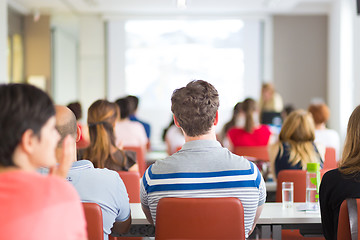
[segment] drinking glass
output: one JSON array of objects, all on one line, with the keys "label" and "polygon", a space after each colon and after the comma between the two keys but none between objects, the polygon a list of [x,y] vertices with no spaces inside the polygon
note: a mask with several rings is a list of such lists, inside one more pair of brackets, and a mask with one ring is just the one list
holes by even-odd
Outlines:
[{"label": "drinking glass", "polygon": [[294,199],[294,189],[293,182],[283,182],[282,185],[282,198],[283,208],[291,208],[293,207]]}]

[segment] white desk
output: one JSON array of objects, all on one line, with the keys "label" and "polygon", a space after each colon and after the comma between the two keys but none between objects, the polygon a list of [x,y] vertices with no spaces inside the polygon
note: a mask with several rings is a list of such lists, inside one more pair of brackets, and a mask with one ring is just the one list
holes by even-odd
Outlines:
[{"label": "white desk", "polygon": [[[263,210],[257,224],[262,232],[262,238],[271,238],[271,234],[273,239],[281,239],[281,229],[291,229],[298,228],[302,229],[309,230],[316,233],[321,233],[321,219],[320,212],[313,212],[297,211],[296,208],[300,203],[295,203],[293,209],[282,209],[282,203],[265,203]],[[132,222],[132,228],[129,234],[139,236],[139,232],[143,236],[154,236],[155,231],[154,227],[150,225],[145,216],[141,208],[141,203],[130,203],[131,210]]]}]

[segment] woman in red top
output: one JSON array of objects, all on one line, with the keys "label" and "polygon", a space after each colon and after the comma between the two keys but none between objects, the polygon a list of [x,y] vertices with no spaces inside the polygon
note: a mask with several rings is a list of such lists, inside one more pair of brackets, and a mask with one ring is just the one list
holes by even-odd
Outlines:
[{"label": "woman in red top", "polygon": [[243,127],[237,127],[231,128],[228,132],[228,138],[230,142],[233,147],[242,146],[262,146],[267,145],[271,134],[270,128],[265,125],[261,125],[259,122],[259,113],[256,102],[252,98],[247,98],[243,103],[243,110],[245,114],[243,117],[245,118],[245,123]]}]

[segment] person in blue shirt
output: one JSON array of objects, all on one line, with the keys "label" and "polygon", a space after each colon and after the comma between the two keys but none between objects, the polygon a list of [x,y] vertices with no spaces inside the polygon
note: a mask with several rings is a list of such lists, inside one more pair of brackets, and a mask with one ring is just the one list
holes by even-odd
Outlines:
[{"label": "person in blue shirt", "polygon": [[[126,188],[118,173],[114,171],[106,169],[95,168],[92,162],[88,160],[82,160],[76,161],[76,144],[73,145],[72,152],[73,162],[66,179],[74,186],[78,193],[82,202],[90,202],[97,203],[102,209],[103,222],[104,240],[108,240],[108,235],[112,232],[119,234],[125,233],[129,230],[131,223],[131,217],[129,200]],[[60,134],[61,138],[56,150],[56,157],[59,158],[62,153],[62,142],[66,135],[71,135],[74,139],[79,140],[80,132],[79,134],[80,128],[77,127],[75,115],[66,106],[56,106],[56,128]]]}]

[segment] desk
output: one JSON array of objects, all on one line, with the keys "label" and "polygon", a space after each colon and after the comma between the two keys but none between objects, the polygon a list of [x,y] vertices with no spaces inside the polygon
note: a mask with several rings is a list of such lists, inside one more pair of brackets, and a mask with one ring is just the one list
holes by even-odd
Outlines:
[{"label": "desk", "polygon": [[[299,229],[303,233],[312,234],[310,233],[321,234],[321,219],[320,212],[311,213],[302,211],[297,211],[296,208],[298,205],[304,203],[295,203],[293,209],[282,209],[282,203],[265,203],[263,210],[256,226],[261,229],[261,238],[271,238],[278,240],[281,239],[281,229]],[[131,210],[132,222],[130,233],[121,236],[155,236],[155,229],[146,219],[145,215],[142,210],[140,203],[130,203]]]},{"label": "desk", "polygon": [[314,212],[297,211],[297,206],[305,203],[295,203],[292,209],[282,209],[282,203],[265,203],[263,210],[257,223],[257,225],[261,230],[262,235],[260,236],[263,238],[270,238],[272,232],[272,239],[281,239],[281,229],[300,229],[301,234],[312,235],[318,235],[322,234],[321,219],[320,211]]}]

